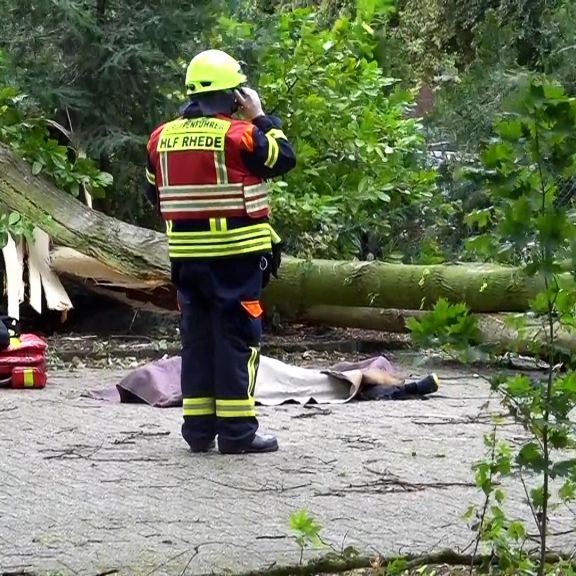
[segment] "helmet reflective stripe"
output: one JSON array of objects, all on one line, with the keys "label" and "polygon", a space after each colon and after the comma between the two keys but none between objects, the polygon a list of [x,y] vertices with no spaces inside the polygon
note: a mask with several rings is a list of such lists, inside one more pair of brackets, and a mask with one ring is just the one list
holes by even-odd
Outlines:
[{"label": "helmet reflective stripe", "polygon": [[186,79],[185,83],[188,95],[234,89],[245,83],[248,79],[242,72],[240,63],[225,52],[218,50],[207,50],[194,57],[187,68]]}]

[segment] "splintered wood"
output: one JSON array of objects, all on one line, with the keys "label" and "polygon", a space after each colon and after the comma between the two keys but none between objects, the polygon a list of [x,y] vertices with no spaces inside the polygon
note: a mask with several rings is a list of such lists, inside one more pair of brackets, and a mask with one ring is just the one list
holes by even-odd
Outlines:
[{"label": "splintered wood", "polygon": [[20,315],[20,306],[25,299],[26,288],[24,278],[24,272],[27,267],[28,287],[28,297],[30,305],[37,313],[41,315],[43,303],[42,297],[44,293],[47,309],[61,311],[63,322],[66,318],[68,311],[73,308],[71,300],[55,272],[51,269],[50,258],[50,237],[43,231],[37,228],[33,232],[33,242],[28,242],[22,238],[16,242],[12,236],[8,234],[8,241],[2,252],[5,264],[5,277],[7,301],[7,312],[9,316],[19,319]]}]

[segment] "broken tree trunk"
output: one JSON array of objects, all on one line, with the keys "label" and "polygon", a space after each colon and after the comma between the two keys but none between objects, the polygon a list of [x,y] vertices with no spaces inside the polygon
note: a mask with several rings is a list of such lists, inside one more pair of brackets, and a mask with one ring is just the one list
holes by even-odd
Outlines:
[{"label": "broken tree trunk", "polygon": [[[407,309],[430,308],[441,296],[453,302],[463,301],[475,312],[526,311],[529,301],[544,287],[539,277],[527,277],[520,269],[495,265],[466,264],[419,266],[373,262],[338,262],[322,260],[308,261],[285,257],[280,273],[280,280],[273,280],[265,292],[264,302],[269,312],[276,312],[288,320],[299,320],[312,306],[328,305]],[[91,209],[69,195],[59,190],[45,178],[33,176],[28,165],[0,144],[0,202],[25,216],[48,234],[57,245],[71,248],[85,257],[81,263],[70,252],[60,252],[58,260],[53,257],[53,267],[59,272],[96,283],[100,288],[119,290],[129,298],[156,303],[160,308],[175,309],[176,303],[170,283],[170,269],[165,238],[162,233],[130,225]],[[572,282],[567,273],[560,282]]]},{"label": "broken tree trunk", "polygon": [[169,277],[169,261],[164,236],[158,232],[133,226],[90,209],[71,196],[59,190],[45,178],[33,176],[28,164],[15,156],[6,146],[0,144],[0,200],[11,209],[20,213],[46,232],[56,243],[73,248],[82,253],[93,257],[113,270],[123,273],[136,279],[149,281],[151,286],[162,285]]}]

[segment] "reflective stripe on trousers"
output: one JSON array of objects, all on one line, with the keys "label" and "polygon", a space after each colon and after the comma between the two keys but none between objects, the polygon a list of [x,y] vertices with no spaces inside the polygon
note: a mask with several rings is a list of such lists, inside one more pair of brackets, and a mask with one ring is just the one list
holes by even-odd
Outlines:
[{"label": "reflective stripe on trousers", "polygon": [[214,398],[208,397],[202,397],[198,398],[183,398],[183,416],[203,416],[215,414],[215,403]]}]

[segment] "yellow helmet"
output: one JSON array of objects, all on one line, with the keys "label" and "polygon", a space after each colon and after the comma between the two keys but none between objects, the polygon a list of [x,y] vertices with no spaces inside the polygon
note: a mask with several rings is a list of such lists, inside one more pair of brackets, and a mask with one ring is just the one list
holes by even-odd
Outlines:
[{"label": "yellow helmet", "polygon": [[223,51],[212,49],[200,53],[192,59],[187,69],[185,84],[187,89],[187,95],[191,96],[195,94],[227,90],[235,88],[245,83],[248,79],[242,72],[240,63]]}]

